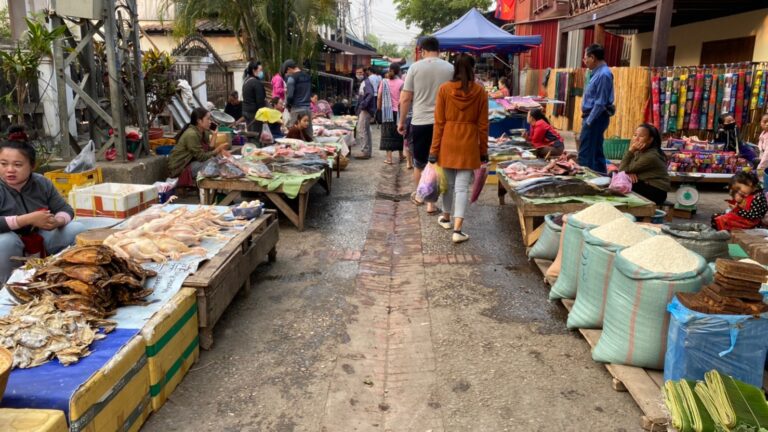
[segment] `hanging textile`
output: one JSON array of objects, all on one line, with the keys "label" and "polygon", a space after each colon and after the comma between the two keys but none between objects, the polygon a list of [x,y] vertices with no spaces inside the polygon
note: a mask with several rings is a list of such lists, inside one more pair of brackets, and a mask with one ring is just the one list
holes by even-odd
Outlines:
[{"label": "hanging textile", "polygon": [[682,124],[677,128],[680,130],[687,128],[689,124],[693,108],[693,103],[695,88],[696,77],[694,73],[689,73],[686,86],[686,96],[685,101],[684,116]]},{"label": "hanging textile", "polygon": [[683,129],[684,120],[686,111],[687,98],[688,94],[688,88],[687,84],[688,80],[688,74],[684,74],[679,76],[679,106],[676,112],[677,114],[674,130],[678,131]]},{"label": "hanging textile", "polygon": [[[679,77],[675,77],[672,81],[671,98],[670,103],[668,129],[669,132],[677,132],[677,117],[679,109],[680,97],[680,91],[681,81]],[[682,85],[685,85],[684,81]]]},{"label": "hanging textile", "polygon": [[717,113],[719,105],[719,100],[723,83],[723,76],[718,74],[713,74],[712,87],[710,97],[708,110],[707,125],[707,129],[712,130],[714,126],[714,119]]},{"label": "hanging textile", "polygon": [[703,94],[704,80],[704,75],[702,71],[697,71],[694,81],[694,94],[690,116],[688,123],[688,129],[700,129],[700,121],[701,103]]},{"label": "hanging textile", "polygon": [[660,123],[660,96],[659,85],[660,79],[658,75],[654,75],[651,79],[652,115],[652,123],[657,129],[661,130]]},{"label": "hanging textile", "polygon": [[673,81],[671,77],[663,77],[664,90],[663,99],[662,126],[662,132],[668,132],[669,115],[671,98],[672,87]]},{"label": "hanging textile", "polygon": [[701,103],[701,114],[699,122],[699,128],[703,129],[707,129],[707,121],[709,109],[709,105],[710,95],[712,89],[712,85],[713,79],[712,74],[704,74],[704,88]]},{"label": "hanging textile", "polygon": [[723,112],[727,112],[730,106],[730,96],[732,80],[732,74],[724,74],[721,78],[722,82],[718,83],[720,84],[718,91],[718,115],[722,114]]},{"label": "hanging textile", "polygon": [[750,109],[753,110],[757,109],[758,105],[758,99],[760,91],[762,87],[763,71],[762,69],[758,69],[754,77],[751,94],[750,105]]},{"label": "hanging textile", "polygon": [[762,69],[763,75],[762,84],[759,91],[757,104],[758,108],[763,109],[765,106],[765,100],[766,92],[768,92],[768,76],[766,76],[767,71]]},{"label": "hanging textile", "polygon": [[732,76],[731,97],[730,101],[730,105],[726,112],[732,113],[735,112],[735,107],[737,99],[738,87],[738,73],[734,73]]},{"label": "hanging textile", "polygon": [[742,125],[746,125],[749,121],[750,101],[751,92],[752,74],[752,70],[747,70],[745,73],[745,82],[742,93],[743,94],[742,107],[743,107],[742,114]]},{"label": "hanging textile", "polygon": [[732,112],[736,121],[738,127],[742,127],[742,122],[744,103],[745,74],[744,71],[739,71],[737,75],[738,78],[736,82],[736,96],[732,104],[733,108]]}]

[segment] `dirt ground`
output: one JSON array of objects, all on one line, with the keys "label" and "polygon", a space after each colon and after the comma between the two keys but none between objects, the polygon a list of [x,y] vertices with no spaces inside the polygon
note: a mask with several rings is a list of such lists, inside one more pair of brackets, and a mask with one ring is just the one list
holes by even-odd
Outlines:
[{"label": "dirt ground", "polygon": [[[630,394],[612,391],[611,378],[603,366],[591,360],[588,344],[576,333],[565,329],[565,308],[547,300],[547,289],[539,273],[526,259],[513,205],[498,206],[495,186],[489,186],[468,213],[465,229],[472,239],[458,246],[422,207],[414,207],[410,202],[379,198],[402,195],[410,189],[406,168],[384,166],[382,152],[375,151],[373,160],[353,160],[328,197],[320,188],[313,189],[304,233],[282,220],[277,263],[259,266],[250,295],[237,297],[215,328],[215,346],[204,353],[166,404],[145,426],[144,431],[433,431],[640,431],[640,412]],[[705,221],[724,199],[717,187],[704,191],[697,219]]]}]

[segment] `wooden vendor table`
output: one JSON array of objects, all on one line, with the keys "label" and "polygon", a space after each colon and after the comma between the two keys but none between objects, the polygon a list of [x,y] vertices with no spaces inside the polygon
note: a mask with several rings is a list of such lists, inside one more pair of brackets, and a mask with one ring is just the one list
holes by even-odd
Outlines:
[{"label": "wooden vendor table", "polygon": [[730,180],[735,174],[725,174],[703,173],[689,173],[669,172],[671,182],[676,183],[699,183],[722,184],[728,184]]},{"label": "wooden vendor table", "polygon": [[203,349],[210,349],[213,343],[213,328],[241,287],[246,294],[250,288],[250,277],[257,266],[266,260],[275,262],[277,251],[276,247],[279,237],[279,230],[276,210],[267,210],[262,217],[256,219],[246,226],[244,230],[226,244],[223,249],[210,260],[203,262],[195,273],[187,277],[182,287],[194,288],[197,292],[200,345]]},{"label": "wooden vendor table", "polygon": [[[530,247],[538,240],[544,227],[543,217],[550,214],[559,212],[565,214],[579,211],[592,205],[588,203],[576,202],[545,204],[536,204],[526,201],[516,193],[514,188],[504,176],[499,175],[498,186],[498,197],[500,206],[505,204],[505,196],[508,192],[513,200],[516,207],[522,232],[523,242],[526,247]],[[617,206],[618,210],[631,214],[640,220],[647,219],[648,222],[654,216],[656,209],[655,203],[633,193],[638,198],[646,202],[643,206],[629,207],[625,205]]]},{"label": "wooden vendor table", "polygon": [[226,191],[227,195],[218,205],[230,205],[240,193],[245,191],[250,192],[263,193],[301,232],[304,228],[304,223],[309,197],[309,190],[319,182],[324,186],[328,194],[330,194],[330,185],[331,171],[326,169],[324,177],[308,180],[303,183],[298,194],[298,213],[285,201],[282,186],[272,191],[253,182],[245,179],[222,180],[216,179],[204,179],[198,182],[198,186],[202,191],[201,204],[208,205],[214,204],[215,190]]}]

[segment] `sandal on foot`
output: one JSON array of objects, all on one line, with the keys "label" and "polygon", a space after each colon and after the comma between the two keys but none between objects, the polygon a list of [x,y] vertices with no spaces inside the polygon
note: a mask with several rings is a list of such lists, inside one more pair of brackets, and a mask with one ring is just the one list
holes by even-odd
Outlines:
[{"label": "sandal on foot", "polygon": [[413,204],[417,206],[420,206],[424,204],[424,202],[423,201],[419,201],[416,196],[416,192],[414,192],[410,195],[410,199]]},{"label": "sandal on foot", "polygon": [[394,163],[390,160],[385,160],[384,163],[387,164],[391,165]]},{"label": "sandal on foot", "polygon": [[442,209],[436,207],[431,211],[430,211],[425,212],[429,215],[435,215],[440,214],[442,213]]}]

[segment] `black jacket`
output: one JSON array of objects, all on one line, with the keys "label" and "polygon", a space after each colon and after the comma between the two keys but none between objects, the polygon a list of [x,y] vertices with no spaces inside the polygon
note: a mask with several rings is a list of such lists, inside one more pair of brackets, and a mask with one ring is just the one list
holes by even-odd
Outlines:
[{"label": "black jacket", "polygon": [[311,97],[312,93],[311,86],[311,79],[310,75],[303,71],[300,71],[288,76],[286,82],[287,89],[286,96],[286,105],[292,109],[304,108],[309,109],[311,105]]},{"label": "black jacket", "polygon": [[266,107],[266,92],[263,83],[255,77],[248,77],[244,83],[242,88],[243,98],[241,104],[243,114],[251,114],[251,118],[244,119],[248,122],[253,121],[253,115],[261,108]]},{"label": "black jacket", "polygon": [[[17,216],[33,212],[45,207],[54,215],[62,211],[74,217],[73,209],[56,189],[51,181],[40,174],[32,173],[30,179],[22,188],[20,193],[0,180],[0,234],[12,231],[4,218],[8,216]],[[31,231],[30,227],[25,227],[15,232],[25,234]]]}]

